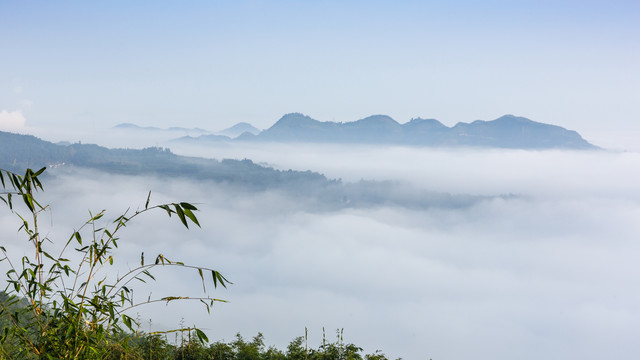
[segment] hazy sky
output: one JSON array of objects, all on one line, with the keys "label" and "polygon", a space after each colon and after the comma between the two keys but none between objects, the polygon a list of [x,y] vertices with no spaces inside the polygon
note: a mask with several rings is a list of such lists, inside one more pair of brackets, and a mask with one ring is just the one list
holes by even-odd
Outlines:
[{"label": "hazy sky", "polygon": [[640,3],[636,1],[272,1],[109,2],[47,1],[16,2],[0,0],[0,123],[5,129],[36,128],[103,129],[125,121],[148,126],[185,126],[219,130],[242,120],[266,129],[286,112],[302,112],[322,121],[352,121],[376,113],[388,114],[403,123],[414,117],[433,117],[453,126],[457,121],[488,120],[510,113],[576,130],[589,140],[605,146],[636,143],[640,136]]}]

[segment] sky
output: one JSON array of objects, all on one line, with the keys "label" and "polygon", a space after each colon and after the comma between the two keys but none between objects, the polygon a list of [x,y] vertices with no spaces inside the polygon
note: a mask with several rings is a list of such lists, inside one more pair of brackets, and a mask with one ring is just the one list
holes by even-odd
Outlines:
[{"label": "sky", "polygon": [[435,118],[450,126],[461,121],[490,120],[509,113],[575,130],[599,146],[623,149],[634,147],[640,137],[640,25],[640,4],[636,1],[495,1],[217,1],[165,2],[0,1],[0,46],[4,55],[0,59],[0,125],[5,129],[46,135],[46,129],[77,129],[101,131],[123,122],[162,127],[179,126],[220,130],[242,121],[266,129],[287,112],[302,112],[322,121],[354,121],[373,114],[386,114],[403,123],[415,117]]}]

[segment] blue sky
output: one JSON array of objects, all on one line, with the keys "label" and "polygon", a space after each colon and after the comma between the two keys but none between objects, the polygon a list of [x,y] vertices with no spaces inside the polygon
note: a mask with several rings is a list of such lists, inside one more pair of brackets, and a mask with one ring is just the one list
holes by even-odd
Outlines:
[{"label": "blue sky", "polygon": [[[198,264],[203,257],[223,269],[236,284],[223,297],[232,300],[212,318],[187,308],[183,314],[217,338],[222,332],[228,341],[237,330],[247,337],[261,331],[281,348],[307,326],[319,344],[321,329],[345,328],[345,340],[407,358],[514,359],[573,358],[630,358],[639,352],[637,285],[640,146],[640,1],[203,1],[177,2],[155,1],[0,1],[0,128],[36,134],[48,140],[61,132],[75,137],[78,130],[98,132],[123,122],[162,127],[179,126],[219,130],[244,120],[265,129],[287,112],[302,112],[322,121],[353,121],[372,114],[387,114],[404,123],[413,117],[437,118],[450,127],[459,121],[488,120],[510,113],[576,130],[597,145],[639,152],[611,153],[448,151],[414,148],[376,148],[260,146],[196,149],[192,155],[243,158],[287,168],[319,171],[331,178],[407,181],[421,190],[474,195],[525,194],[524,198],[496,199],[471,208],[413,210],[393,207],[336,211],[305,209],[300,200],[272,193],[246,194],[175,179],[138,179],[91,173],[53,178],[51,195],[53,232],[63,232],[85,216],[88,203],[115,210],[151,189],[159,198],[203,202],[202,231],[190,233],[187,246],[170,247],[184,234],[166,230],[149,240],[143,233],[164,224],[153,218],[150,225],[131,229],[135,241],[122,244],[132,254],[157,246]],[[371,278],[382,263],[392,283]],[[190,289],[192,284],[177,278],[167,283]],[[158,323],[171,315],[163,305]]]},{"label": "blue sky", "polygon": [[125,121],[142,125],[200,127],[216,131],[244,120],[264,129],[286,112],[302,112],[322,121],[352,121],[373,114],[387,114],[404,123],[413,117],[436,118],[451,126],[459,121],[490,120],[508,112],[577,130],[588,138],[611,142],[633,142],[640,130],[640,4],[634,1],[271,1],[113,2],[0,2],[0,118],[21,117],[18,122],[29,128],[66,127],[100,130]]}]

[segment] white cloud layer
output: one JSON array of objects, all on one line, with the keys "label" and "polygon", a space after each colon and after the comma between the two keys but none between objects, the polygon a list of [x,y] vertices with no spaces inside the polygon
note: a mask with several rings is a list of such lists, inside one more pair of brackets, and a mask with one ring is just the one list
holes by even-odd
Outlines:
[{"label": "white cloud layer", "polygon": [[[46,180],[44,197],[52,206],[52,228],[46,229],[52,238],[63,239],[88,216],[87,210],[109,209],[111,219],[127,207],[143,206],[149,188],[154,202],[187,201],[200,203],[202,229],[183,230],[176,219],[168,222],[165,214],[157,213],[138,219],[121,234],[121,269],[138,264],[141,250],[150,258],[158,251],[180,260],[221,270],[235,285],[212,294],[231,303],[215,305],[211,316],[197,306],[161,305],[143,310],[141,318],[153,317],[153,328],[176,327],[183,317],[186,325],[197,324],[206,330],[210,338],[231,340],[237,331],[247,337],[263,331],[267,342],[282,347],[309,327],[311,346],[320,345],[323,326],[330,336],[335,328],[344,328],[345,340],[364,347],[368,353],[380,348],[392,358],[421,359],[634,359],[640,351],[637,335],[640,329],[640,291],[635,285],[640,274],[637,262],[640,251],[640,192],[636,185],[640,179],[640,157],[639,153],[487,151],[453,151],[418,149],[381,149],[371,152],[328,148],[309,159],[309,168],[331,169],[332,175],[353,178],[359,171],[371,179],[394,178],[445,191],[478,194],[518,192],[525,196],[509,199],[495,198],[465,208],[416,210],[393,206],[325,211],[300,206],[294,197],[273,193],[242,193],[208,183],[197,183],[176,179],[133,178],[86,172],[63,174]],[[147,287],[156,296],[201,294],[200,280],[195,272],[162,272],[158,282]],[[299,161],[298,155],[277,159],[272,151],[270,161],[282,163]],[[8,218],[0,213],[3,230],[13,228]],[[18,241],[13,231],[6,242]],[[146,298],[143,287],[137,291]],[[306,154],[304,148],[294,154]]]},{"label": "white cloud layer", "polygon": [[26,120],[24,116],[21,111],[14,111],[10,112],[6,110],[0,110],[0,131],[13,131],[22,129],[25,126]]}]

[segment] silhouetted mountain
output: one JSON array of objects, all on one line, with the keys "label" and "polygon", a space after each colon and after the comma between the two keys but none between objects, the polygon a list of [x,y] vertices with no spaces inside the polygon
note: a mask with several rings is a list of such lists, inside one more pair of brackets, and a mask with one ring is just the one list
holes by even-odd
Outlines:
[{"label": "silhouetted mountain", "polygon": [[187,136],[181,137],[176,139],[170,140],[170,143],[214,143],[225,142],[231,140],[231,138],[227,136],[221,135],[202,135],[197,137]]},{"label": "silhouetted mountain", "polygon": [[265,140],[281,142],[321,142],[325,139],[334,137],[338,134],[339,124],[331,122],[322,122],[315,120],[308,116],[298,113],[286,114],[272,126],[268,129],[263,131],[255,137],[256,140]]},{"label": "silhouetted mountain", "polygon": [[256,136],[256,135],[253,134],[248,132],[245,132],[243,133],[234,139],[234,140],[239,141],[251,141],[255,140]]},{"label": "silhouetted mountain", "polygon": [[[526,118],[510,115],[506,115],[491,121],[478,120],[471,123],[459,123],[451,128],[434,119],[415,118],[404,124],[400,124],[387,115],[374,115],[357,121],[344,123],[322,122],[300,113],[291,113],[285,115],[269,128],[261,132],[247,131],[237,136],[233,141],[301,142],[351,144],[385,144],[446,147],[481,147],[527,149],[598,149],[585,140],[576,132],[558,126],[535,122]],[[198,137],[184,137],[177,140],[181,142],[206,143],[229,141],[222,137],[213,138],[208,135],[202,135]],[[229,129],[240,130],[248,127],[243,122]]]},{"label": "silhouetted mountain", "polygon": [[[114,130],[129,132],[135,134],[142,132],[146,132],[148,134],[167,134],[175,136],[180,132],[186,135],[182,138],[174,139],[180,141],[190,141],[205,142],[229,140],[240,136],[245,133],[256,135],[260,133],[260,130],[248,123],[244,122],[241,122],[223,130],[215,133],[204,129],[198,128],[170,127],[165,129],[156,127],[144,127],[129,123],[122,123],[114,126]],[[205,137],[199,140],[199,136]]]},{"label": "silhouetted mountain", "polygon": [[199,128],[170,127],[166,129],[155,127],[142,127],[134,124],[128,123],[121,123],[113,127],[120,130],[139,131],[143,131],[164,132],[178,132],[195,133],[206,134],[210,133],[209,131]]},{"label": "silhouetted mountain", "polygon": [[478,146],[495,146],[507,148],[559,148],[590,149],[595,147],[584,140],[577,132],[568,130],[561,127],[535,122],[526,118],[506,115],[492,121],[484,121],[478,120],[471,123],[458,123],[451,129],[454,134],[456,144]]},{"label": "silhouetted mountain", "polygon": [[223,130],[217,133],[219,135],[223,135],[231,138],[235,138],[239,136],[244,133],[248,133],[256,135],[261,131],[250,124],[245,122],[241,122],[233,126]]},{"label": "silhouetted mountain", "polygon": [[255,140],[278,142],[360,143],[436,146],[452,147],[459,146],[471,146],[528,149],[549,149],[553,148],[576,149],[596,149],[597,147],[584,140],[577,132],[568,130],[561,127],[537,122],[521,117],[506,115],[492,121],[475,121],[471,123],[459,123],[450,128],[434,119],[413,119],[408,123],[400,124],[386,115],[375,115],[353,122],[342,123],[328,122],[320,122],[300,113],[292,113],[284,116],[271,127],[256,136]]}]

